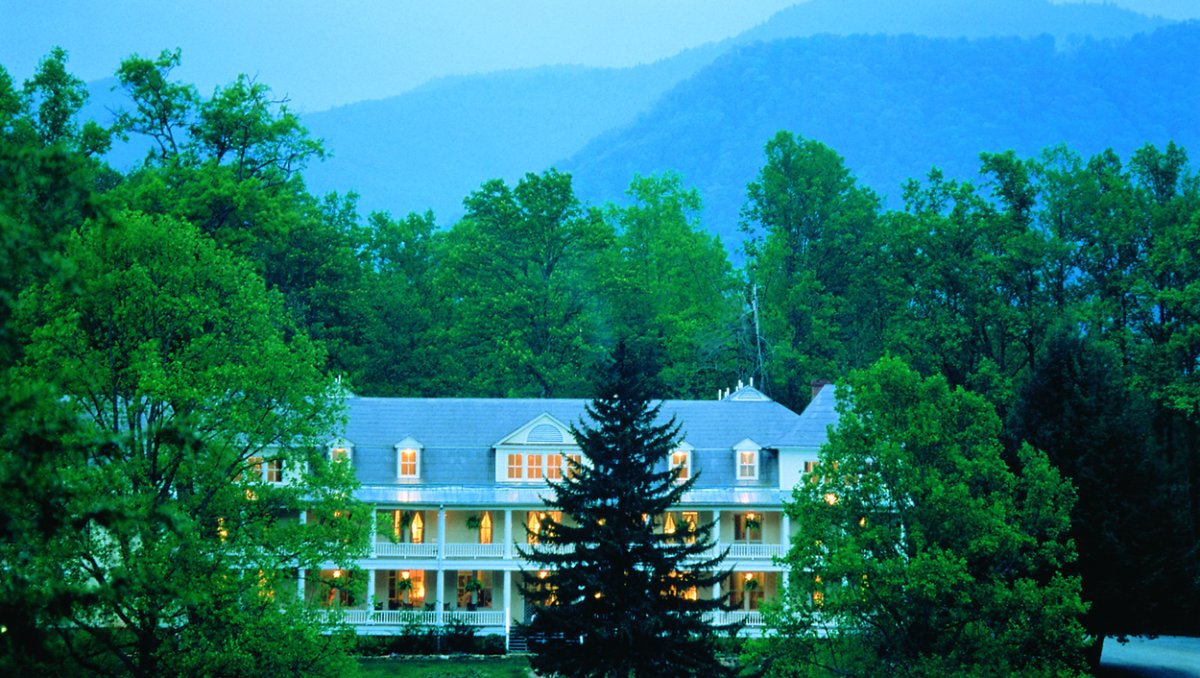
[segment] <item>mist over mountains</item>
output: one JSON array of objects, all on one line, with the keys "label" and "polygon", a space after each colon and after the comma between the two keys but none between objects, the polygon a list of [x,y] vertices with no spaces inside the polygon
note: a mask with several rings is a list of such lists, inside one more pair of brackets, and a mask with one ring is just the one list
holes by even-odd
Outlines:
[{"label": "mist over mountains", "polygon": [[898,207],[903,181],[924,176],[936,165],[950,177],[971,180],[977,176],[979,152],[1012,149],[1027,157],[1062,143],[1085,155],[1112,148],[1123,156],[1147,143],[1162,145],[1173,140],[1187,148],[1200,148],[1200,91],[1195,64],[1200,63],[1200,25],[1165,27],[1153,34],[1117,42],[1091,42],[1071,51],[1059,51],[1051,38],[934,39],[914,36],[825,36],[762,43],[736,50],[665,95],[652,110],[630,126],[601,136],[558,167],[574,174],[578,193],[594,201],[618,199],[630,175],[676,169],[699,189],[706,202],[704,224],[729,244],[738,240],[737,222],[746,187],[762,164],[762,145],[777,129],[788,129],[831,146],[842,155],[858,178]]},{"label": "mist over mountains", "polygon": [[1012,149],[1025,156],[1064,143],[1085,154],[1111,147],[1123,155],[1146,143],[1174,141],[1196,149],[1200,28],[1103,4],[1052,4],[1044,0],[927,0],[886,4],[873,0],[812,0],[777,13],[771,20],[735,38],[693,49],[657,63],[622,69],[550,67],[441,79],[396,97],[354,104],[303,116],[314,136],[324,139],[332,157],[307,169],[306,179],[314,192],[359,192],[361,209],[402,213],[432,210],[442,225],[461,217],[463,198],[490,178],[515,179],[553,166],[575,175],[577,195],[594,204],[621,200],[632,176],[677,169],[705,200],[704,226],[734,247],[740,238],[736,225],[746,186],[762,163],[762,145],[780,128],[823,142],[840,152],[858,178],[897,207],[901,183],[938,167],[954,178],[974,179],[979,152]]}]

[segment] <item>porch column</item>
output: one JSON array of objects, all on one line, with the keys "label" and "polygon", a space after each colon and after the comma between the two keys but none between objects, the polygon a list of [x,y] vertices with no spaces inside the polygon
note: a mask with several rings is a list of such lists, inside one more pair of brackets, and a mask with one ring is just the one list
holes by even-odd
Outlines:
[{"label": "porch column", "polygon": [[721,514],[720,510],[713,510],[714,536],[714,548],[717,553],[719,553],[721,549]]},{"label": "porch column", "polygon": [[438,507],[438,530],[437,553],[437,576],[435,615],[435,624],[440,628],[444,622],[444,601],[445,585],[444,570],[446,518],[444,504]]},{"label": "porch column", "polygon": [[305,601],[305,582],[306,574],[304,568],[298,568],[298,576],[297,591],[298,599],[302,605]]},{"label": "porch column", "polygon": [[373,505],[371,506],[370,537],[370,550],[368,557],[374,557],[378,554],[376,553],[377,531],[377,507]]},{"label": "porch column", "polygon": [[369,569],[365,571],[367,575],[367,609],[368,617],[373,614],[375,607],[376,583],[376,571],[373,569]]},{"label": "porch column", "polygon": [[508,558],[512,557],[512,509],[506,509],[504,513],[504,523],[503,538],[504,548],[503,557]]},{"label": "porch column", "polygon": [[[505,635],[505,650],[508,651],[508,645],[509,641],[512,612],[512,571],[506,569],[503,573],[504,609],[505,619],[504,623]],[[506,519],[506,525],[508,524]]]},{"label": "porch column", "polygon": [[790,515],[785,511],[781,513],[781,537],[780,544],[785,554],[790,548],[791,535],[790,534]]}]

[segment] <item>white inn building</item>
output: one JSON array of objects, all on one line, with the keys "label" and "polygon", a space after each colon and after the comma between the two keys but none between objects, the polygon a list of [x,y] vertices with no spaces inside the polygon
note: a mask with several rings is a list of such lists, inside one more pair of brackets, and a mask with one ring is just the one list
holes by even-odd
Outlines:
[{"label": "white inn building", "polygon": [[[521,571],[533,567],[521,559],[516,546],[528,543],[527,527],[536,532],[546,510],[547,481],[559,479],[569,468],[568,458],[581,456],[568,428],[584,415],[585,400],[352,398],[348,399],[348,420],[344,431],[330,444],[330,454],[347,459],[361,484],[357,497],[374,508],[372,551],[357,564],[363,571],[358,582],[335,585],[349,574],[331,568],[301,573],[301,590],[310,605],[338,607],[361,634],[391,634],[415,625],[442,626],[458,620],[479,628],[482,633],[506,634],[529,614],[520,592]],[[745,633],[756,634],[761,626],[760,603],[778,594],[785,570],[772,559],[786,553],[797,528],[782,510],[782,503],[816,458],[829,426],[836,421],[832,386],[818,387],[811,404],[799,415],[748,386],[713,401],[663,401],[660,414],[663,422],[674,416],[680,425],[681,442],[669,461],[699,480],[672,512],[654,518],[657,529],[670,533],[683,523],[717,522],[716,550],[730,549],[725,566],[734,571],[718,590],[696,593],[715,596],[729,590],[738,611],[718,614],[745,621]]]}]

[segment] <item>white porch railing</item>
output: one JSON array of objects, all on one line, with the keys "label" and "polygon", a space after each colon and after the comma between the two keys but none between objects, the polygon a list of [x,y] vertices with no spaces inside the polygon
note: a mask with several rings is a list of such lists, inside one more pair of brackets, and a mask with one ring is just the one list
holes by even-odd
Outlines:
[{"label": "white porch railing", "polygon": [[405,543],[375,542],[375,556],[381,557],[424,558],[437,558],[437,543],[427,543],[415,544]]},{"label": "white porch railing", "polygon": [[436,625],[436,612],[429,610],[387,610],[385,611],[373,611],[367,621],[362,623],[384,624],[391,625]]},{"label": "white porch railing", "polygon": [[[446,543],[444,554],[446,559],[514,559],[520,557],[516,547],[535,548],[530,545],[506,544]],[[407,543],[394,543],[385,541],[374,543],[374,556],[419,559],[435,559],[438,553],[438,543],[411,544]],[[785,546],[778,544],[756,544],[734,543],[729,545],[729,558],[741,560],[768,560],[786,553]],[[569,553],[572,547],[568,546],[551,547],[545,544],[535,547],[542,551]],[[724,548],[725,544],[718,544],[716,548],[692,558],[698,560],[714,557]]]},{"label": "white porch railing", "polygon": [[470,611],[454,610],[446,613],[445,620],[447,623],[453,620],[477,627],[484,627],[505,626],[505,613],[502,611]]},{"label": "white porch railing", "polygon": [[[345,623],[356,625],[433,626],[437,624],[437,612],[430,610],[378,610],[344,609],[337,612],[330,612],[326,615],[332,619],[337,613]],[[488,610],[482,611],[451,610],[443,613],[443,623],[448,624],[454,621],[478,627],[501,627],[505,625],[504,612]]]},{"label": "white porch railing", "polygon": [[741,623],[747,626],[763,626],[762,614],[758,611],[748,611],[736,610],[734,611],[716,611],[711,613],[707,618],[710,624],[719,625],[723,625],[737,623]]},{"label": "white porch railing", "polygon": [[447,543],[445,547],[445,556],[449,558],[488,559],[494,558],[499,559],[505,556],[504,544],[451,543]]},{"label": "white porch railing", "polygon": [[774,557],[784,555],[784,546],[776,544],[751,544],[735,543],[730,546],[729,557],[735,559],[770,559]]}]

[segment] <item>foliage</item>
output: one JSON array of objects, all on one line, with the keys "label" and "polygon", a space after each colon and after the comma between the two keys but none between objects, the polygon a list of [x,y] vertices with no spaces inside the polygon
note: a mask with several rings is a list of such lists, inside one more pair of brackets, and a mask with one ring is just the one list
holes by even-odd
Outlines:
[{"label": "foliage", "polygon": [[765,145],[766,163],[747,188],[747,202],[743,210],[744,228],[753,235],[746,246],[751,286],[755,286],[766,360],[758,366],[765,389],[776,399],[796,408],[805,404],[811,380],[844,372],[860,356],[878,354],[879,338],[869,336],[874,323],[855,322],[868,316],[870,271],[877,271],[871,239],[879,202],[872,192],[858,186],[840,156],[823,144],[780,131]]},{"label": "foliage", "polygon": [[[793,585],[770,619],[774,640],[759,645],[755,655],[771,675],[897,674],[910,675],[1067,675],[1082,671],[1083,627],[1078,577],[1061,573],[1074,557],[1074,547],[1067,535],[1074,491],[1041,453],[1028,446],[1021,448],[1015,473],[1003,461],[999,418],[982,397],[949,387],[942,377],[923,379],[897,359],[884,359],[868,370],[854,373],[840,394],[840,422],[820,456],[820,464],[795,489],[786,510],[806,529],[787,557]],[[843,646],[853,652],[829,652]]]},{"label": "foliage", "polygon": [[600,394],[587,408],[587,417],[571,429],[584,457],[561,481],[550,485],[546,507],[562,512],[561,522],[548,513],[534,544],[521,552],[524,559],[542,572],[525,572],[522,589],[527,600],[537,606],[526,631],[554,639],[532,644],[534,669],[540,672],[598,676],[715,675],[725,672],[716,658],[712,634],[717,630],[703,621],[704,612],[724,608],[724,600],[688,595],[711,587],[729,573],[718,571],[725,554],[713,558],[705,555],[713,545],[711,523],[696,527],[688,536],[655,531],[655,517],[663,515],[695,484],[695,477],[679,483],[677,471],[664,465],[680,436],[675,422],[657,423],[660,407],[652,403],[647,374],[654,374],[653,367],[641,361],[620,342],[596,390]]},{"label": "foliage", "polygon": [[[56,474],[67,487],[69,500],[58,507],[74,529],[52,534],[30,565],[30,573],[88,594],[38,612],[41,626],[56,629],[60,652],[82,669],[137,674],[209,672],[254,675],[302,665],[320,669],[332,639],[320,635],[315,621],[295,607],[296,568],[351,560],[365,541],[365,521],[325,519],[351,509],[352,477],[314,454],[338,414],[336,395],[319,372],[320,350],[290,326],[279,300],[246,265],[185,223],[131,212],[116,212],[70,237],[64,257],[72,269],[23,294],[15,317],[28,343],[14,377],[53,385],[63,396],[56,405],[104,443],[64,449],[42,472]],[[267,483],[262,465],[278,459],[289,482]],[[305,508],[317,519],[304,526],[295,517]],[[278,651],[262,652],[262,643],[279,641]],[[241,655],[229,646],[257,647]]]},{"label": "foliage", "polygon": [[541,175],[528,174],[512,187],[499,180],[489,181],[465,200],[468,213],[449,233],[442,283],[452,301],[448,350],[454,351],[461,393],[497,396],[559,396],[583,391],[584,377],[597,352],[597,313],[589,284],[599,252],[611,242],[612,233],[594,210],[585,209],[573,193],[570,176],[550,169]]},{"label": "foliage", "polygon": [[[694,189],[686,189],[679,174],[666,174],[633,178],[628,193],[633,203],[624,207],[610,206],[606,215],[617,231],[613,269],[604,292],[614,334],[653,344],[661,351],[663,397],[695,398],[708,396],[715,384],[732,383],[738,374],[741,329],[739,325],[741,284],[735,276],[720,240],[704,232],[696,216],[701,209],[700,197]],[[606,285],[602,278],[597,287]]]},{"label": "foliage", "polygon": [[360,659],[360,675],[366,678],[477,678],[526,678],[529,673],[529,661],[523,656],[517,656],[480,658],[456,656],[451,658],[415,658],[411,657],[384,659]]}]

